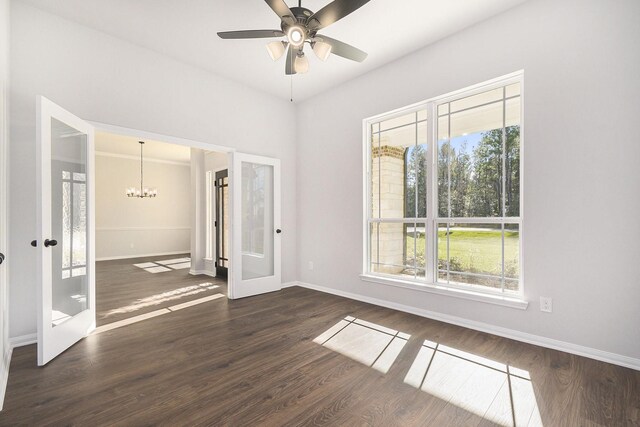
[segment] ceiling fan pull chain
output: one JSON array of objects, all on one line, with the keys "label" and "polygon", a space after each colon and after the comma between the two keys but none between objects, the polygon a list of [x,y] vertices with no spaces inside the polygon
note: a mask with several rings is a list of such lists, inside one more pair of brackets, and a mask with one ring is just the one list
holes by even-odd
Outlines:
[{"label": "ceiling fan pull chain", "polygon": [[290,78],[290,102],[293,102],[293,75],[291,75]]}]

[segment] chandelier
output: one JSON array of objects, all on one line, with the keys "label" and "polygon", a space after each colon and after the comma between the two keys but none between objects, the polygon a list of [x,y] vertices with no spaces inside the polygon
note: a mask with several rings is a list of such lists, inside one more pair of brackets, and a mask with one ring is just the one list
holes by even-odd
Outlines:
[{"label": "chandelier", "polygon": [[144,187],[143,182],[143,148],[144,142],[139,140],[140,146],[140,188],[130,187],[126,189],[126,193],[127,197],[144,198],[149,198],[157,196],[157,189],[153,188]]}]

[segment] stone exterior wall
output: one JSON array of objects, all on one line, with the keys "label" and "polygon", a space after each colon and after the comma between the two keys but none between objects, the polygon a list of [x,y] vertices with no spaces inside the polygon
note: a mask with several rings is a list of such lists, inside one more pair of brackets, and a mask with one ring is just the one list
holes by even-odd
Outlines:
[{"label": "stone exterior wall", "polygon": [[[405,147],[386,145],[383,137],[380,147],[372,147],[372,186],[374,190],[372,196],[372,205],[375,217],[388,218],[404,218],[404,212],[405,164],[404,159]],[[405,244],[402,223],[384,223],[373,225],[371,245],[371,262],[385,265],[372,265],[373,271],[391,274],[403,272]],[[379,194],[375,189],[380,188]]]}]

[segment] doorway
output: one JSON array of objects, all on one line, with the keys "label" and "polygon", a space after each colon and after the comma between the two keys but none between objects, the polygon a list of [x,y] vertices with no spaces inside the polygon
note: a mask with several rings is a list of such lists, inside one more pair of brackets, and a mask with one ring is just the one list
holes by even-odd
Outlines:
[{"label": "doorway", "polygon": [[[280,160],[243,153],[211,144],[85,121],[45,98],[40,96],[37,106],[37,126],[36,161],[41,167],[36,170],[38,235],[31,245],[37,248],[38,334],[38,365],[44,365],[90,333],[102,332],[190,307],[192,302],[179,303],[96,328],[96,216],[101,210],[96,201],[95,131],[133,138],[139,147],[148,140],[163,140],[167,143],[190,148],[198,161],[190,160],[190,188],[181,188],[193,199],[190,226],[189,274],[206,276],[193,265],[205,262],[205,198],[205,152],[218,149],[228,161],[228,215],[227,264],[229,281],[226,293],[231,300],[281,290]],[[53,254],[59,240],[65,249],[65,241],[74,242],[73,248],[78,250],[78,261],[83,260],[85,268],[76,272],[84,277],[81,291],[64,297],[78,300],[80,313],[70,313],[55,323],[52,293],[59,292],[54,281],[67,279],[67,271],[72,278],[74,265],[58,274],[56,263],[65,263],[64,252],[61,261]],[[74,229],[64,239],[64,198],[65,184],[74,184],[84,182],[84,196],[77,199],[81,226],[76,237]],[[161,260],[147,260],[131,267],[152,275],[178,270],[187,260],[169,258],[162,254],[142,254],[152,256],[163,256]],[[142,148],[140,148],[140,188],[130,187],[128,183],[110,190],[113,197],[156,194],[156,190],[144,190]],[[84,166],[83,177],[64,178],[54,166],[57,161],[70,161]],[[159,297],[154,294],[144,301],[144,306],[156,306],[167,301],[164,293]],[[175,208],[173,203],[170,207],[156,207],[156,213],[167,214]],[[140,312],[140,298],[125,308]],[[209,301],[225,295],[218,293],[207,297]],[[147,281],[153,286],[156,276],[147,276]],[[207,284],[196,284],[198,288],[212,288]],[[130,269],[122,275],[129,282]],[[62,184],[62,192],[52,191]],[[128,227],[110,227],[119,231]],[[176,297],[175,292],[169,291],[170,297]],[[112,216],[122,215],[118,209]],[[62,208],[63,215],[56,214]],[[116,157],[128,158],[126,154]]]},{"label": "doorway", "polygon": [[[210,296],[223,296],[227,294],[226,277],[217,276],[215,270],[201,264],[202,254],[197,245],[202,229],[192,230],[194,219],[201,216],[198,191],[205,176],[200,169],[201,150],[182,145],[169,143],[161,139],[140,138],[97,130],[95,134],[96,239],[96,324],[99,331],[119,325],[123,326],[182,304],[196,305],[210,301]],[[209,152],[210,156],[226,166],[227,154],[218,152]]]},{"label": "doorway", "polygon": [[214,185],[216,192],[216,218],[214,223],[216,239],[216,259],[215,266],[217,275],[226,278],[228,274],[229,258],[228,252],[229,248],[229,194],[228,169],[216,172]]}]

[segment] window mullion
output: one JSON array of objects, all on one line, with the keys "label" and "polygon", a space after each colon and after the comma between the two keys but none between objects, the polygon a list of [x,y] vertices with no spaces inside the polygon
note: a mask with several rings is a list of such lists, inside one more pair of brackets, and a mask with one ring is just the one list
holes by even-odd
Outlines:
[{"label": "window mullion", "polygon": [[[503,86],[502,90],[503,94],[502,107],[502,151],[501,155],[502,169],[501,173],[502,183],[501,181],[502,189],[502,217],[505,218],[506,216],[506,86]],[[505,283],[505,225],[502,221],[501,228],[501,292],[504,293]]]},{"label": "window mullion", "polygon": [[437,215],[437,146],[437,136],[436,132],[437,116],[434,103],[427,104],[427,160],[428,170],[426,174],[426,212],[427,218],[425,224],[425,280],[430,283],[435,283],[437,276],[437,225],[434,220]]},{"label": "window mullion", "polygon": [[[418,156],[414,156],[414,170],[416,175],[414,185],[414,208],[415,216],[418,217],[419,215],[418,209],[419,203],[418,204],[419,198],[419,179],[418,181],[419,173],[419,160]],[[414,252],[413,256],[414,272],[414,279],[417,279],[417,270],[418,266],[417,257],[417,246],[418,234],[417,227],[418,223],[414,221]],[[418,110],[415,113],[415,133],[414,150],[417,150],[418,144]],[[426,241],[426,234],[425,239]]]}]

